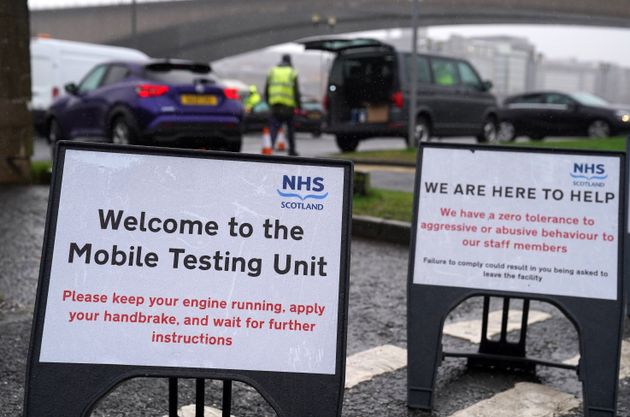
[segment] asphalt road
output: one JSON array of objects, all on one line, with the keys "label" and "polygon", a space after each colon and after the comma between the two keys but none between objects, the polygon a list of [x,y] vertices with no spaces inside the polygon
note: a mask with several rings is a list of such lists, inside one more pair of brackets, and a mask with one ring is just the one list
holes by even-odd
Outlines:
[{"label": "asphalt road", "polygon": [[[24,376],[43,234],[48,191],[46,187],[6,187],[0,187],[0,235],[3,239],[0,254],[0,417],[13,417],[21,415],[23,398]],[[470,370],[463,359],[446,359],[439,369],[435,410],[432,414],[409,410],[406,406],[406,369],[403,365],[375,376],[345,391],[343,417],[426,416],[447,417],[512,388],[518,382],[533,382],[580,398],[581,386],[574,372],[552,368],[540,368],[536,376],[525,374],[483,370]],[[359,239],[352,241],[352,256],[348,340],[348,354],[352,355],[385,345],[391,345],[406,349],[406,284],[408,247]],[[93,415],[113,417],[130,416],[161,416],[167,413],[166,383],[164,379],[141,379],[125,382],[100,403]],[[529,355],[562,362],[578,353],[577,333],[568,320],[555,308],[547,304],[533,303],[532,309],[550,314],[547,318],[530,326],[527,340]],[[258,394],[243,384],[237,383],[235,387],[233,415],[240,417],[274,416],[273,411]],[[446,323],[480,319],[481,299],[472,299],[453,311]],[[620,382],[619,416],[630,416],[630,378]],[[475,351],[476,345],[462,338],[445,335],[443,339],[444,349]],[[206,396],[208,406],[221,404],[219,382],[207,383]],[[185,380],[181,382],[180,404],[191,404],[194,396],[192,381]],[[533,415],[561,417],[582,417],[582,410],[552,414],[523,414],[524,410],[514,409],[513,417]],[[494,417],[499,414],[476,414],[472,413],[457,416]],[[626,323],[626,336],[630,329]],[[493,309],[499,308],[495,301]]]}]

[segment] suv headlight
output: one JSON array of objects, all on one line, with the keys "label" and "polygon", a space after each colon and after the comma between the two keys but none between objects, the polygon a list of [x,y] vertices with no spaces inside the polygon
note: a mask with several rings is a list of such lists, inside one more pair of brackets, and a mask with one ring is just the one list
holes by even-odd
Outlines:
[{"label": "suv headlight", "polygon": [[630,111],[620,110],[619,110],[615,112],[616,116],[623,122],[627,122],[626,123],[630,122]]}]

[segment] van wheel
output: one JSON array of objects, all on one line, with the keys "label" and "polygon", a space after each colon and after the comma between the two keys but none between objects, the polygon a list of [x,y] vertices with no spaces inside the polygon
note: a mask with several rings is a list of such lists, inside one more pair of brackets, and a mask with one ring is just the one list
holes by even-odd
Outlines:
[{"label": "van wheel", "polygon": [[112,144],[128,145],[137,143],[137,138],[138,136],[136,131],[132,124],[128,122],[124,116],[117,116],[111,124],[110,135],[110,140]]},{"label": "van wheel", "polygon": [[241,151],[242,143],[242,136],[236,136],[238,137],[231,138],[225,142],[225,150],[229,152],[239,152]]},{"label": "van wheel", "polygon": [[337,145],[342,152],[351,152],[356,150],[360,141],[356,137],[344,135],[336,135],[336,141]]},{"label": "van wheel", "polygon": [[414,133],[414,141],[413,146],[417,148],[420,143],[430,141],[432,137],[431,126],[429,120],[424,116],[418,116],[415,126]]},{"label": "van wheel", "polygon": [[477,136],[477,143],[493,143],[497,142],[498,138],[498,129],[497,122],[495,118],[490,116],[485,119],[483,126],[481,134]]}]

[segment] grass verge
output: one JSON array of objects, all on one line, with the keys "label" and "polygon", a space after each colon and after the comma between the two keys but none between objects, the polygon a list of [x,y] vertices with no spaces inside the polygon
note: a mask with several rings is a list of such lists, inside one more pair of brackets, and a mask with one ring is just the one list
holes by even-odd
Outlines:
[{"label": "grass verge", "polygon": [[[626,137],[614,137],[605,139],[590,139],[586,138],[582,139],[566,140],[534,141],[511,143],[505,144],[506,146],[521,147],[543,148],[548,149],[573,149],[584,150],[607,151],[625,151],[626,145]],[[416,163],[416,150],[411,148],[399,150],[364,151],[344,153],[333,155],[336,157],[352,160],[359,163],[365,161],[393,162],[394,163]],[[447,139],[444,143],[448,143]]]},{"label": "grass verge", "polygon": [[406,148],[408,149],[394,150],[364,151],[342,153],[333,155],[334,157],[352,160],[356,162],[368,161],[369,162],[380,162],[407,163],[416,164],[416,150],[413,148]]},{"label": "grass verge", "polygon": [[608,151],[625,151],[626,147],[626,137],[612,137],[614,138],[600,139],[587,139],[589,138],[564,141],[534,141],[511,143],[510,146],[521,147],[527,147],[561,149],[574,149],[585,150]]},{"label": "grass verge", "polygon": [[411,222],[412,218],[413,200],[413,193],[389,190],[381,189],[371,189],[367,196],[355,195],[353,199],[353,215],[363,215],[383,218],[393,220],[397,220]]},{"label": "grass verge", "polygon": [[50,184],[51,175],[52,161],[34,161],[31,163],[32,183],[35,184]]}]

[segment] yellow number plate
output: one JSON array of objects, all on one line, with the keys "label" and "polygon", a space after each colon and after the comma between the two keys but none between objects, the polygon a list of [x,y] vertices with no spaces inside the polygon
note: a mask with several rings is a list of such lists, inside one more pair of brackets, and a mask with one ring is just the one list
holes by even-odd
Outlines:
[{"label": "yellow number plate", "polygon": [[194,105],[213,106],[217,105],[218,101],[217,97],[213,95],[184,95],[180,96],[182,105]]}]

